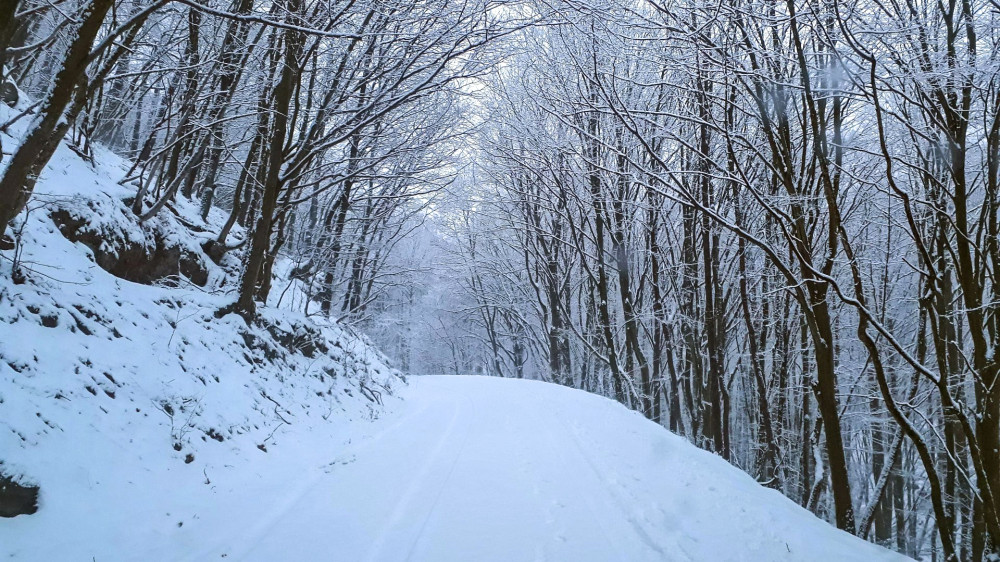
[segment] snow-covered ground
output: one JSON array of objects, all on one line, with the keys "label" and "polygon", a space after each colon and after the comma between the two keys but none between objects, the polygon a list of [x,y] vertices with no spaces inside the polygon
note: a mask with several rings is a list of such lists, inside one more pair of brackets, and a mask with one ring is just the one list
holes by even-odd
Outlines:
[{"label": "snow-covered ground", "polygon": [[282,513],[257,516],[262,525],[219,539],[218,546],[201,559],[227,554],[240,560],[517,561],[641,561],[904,560],[899,556],[829,526],[775,491],[762,488],[746,474],[610,400],[548,383],[481,377],[420,377],[412,380],[399,411],[379,421],[377,435],[346,450],[328,470],[290,495]]},{"label": "snow-covered ground", "polygon": [[[115,506],[128,512],[117,516],[95,505],[90,516],[101,523],[78,521],[78,525],[104,528],[74,556],[54,559],[106,560],[387,561],[644,561],[900,560],[904,558],[835,529],[776,492],[760,487],[747,475],[610,400],[547,383],[480,377],[422,377],[413,379],[392,413],[371,424],[349,426],[353,436],[349,446],[317,435],[297,443],[279,462],[258,462],[226,484],[201,486],[200,493],[179,500],[171,515],[140,505],[142,498],[124,498]],[[64,527],[46,536],[52,553],[59,553],[60,534],[75,531]],[[172,483],[164,482],[159,494],[167,494]],[[0,544],[12,537],[5,528]]]},{"label": "snow-covered ground", "polygon": [[374,422],[356,422],[284,442],[281,454],[260,456],[240,467],[215,467],[195,486],[182,469],[161,472],[137,462],[101,476],[79,472],[72,482],[80,491],[45,512],[0,523],[0,550],[25,560],[70,560],[421,561],[643,561],[902,560],[906,559],[835,529],[776,492],[760,487],[747,475],[610,400],[547,383],[480,377],[422,377],[413,379],[391,412]]}]

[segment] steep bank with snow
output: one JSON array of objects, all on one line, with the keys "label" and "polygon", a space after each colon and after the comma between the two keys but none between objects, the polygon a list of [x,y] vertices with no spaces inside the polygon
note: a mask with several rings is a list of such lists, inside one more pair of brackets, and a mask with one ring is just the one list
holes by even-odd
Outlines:
[{"label": "steep bank with snow", "polygon": [[[126,206],[135,189],[116,185],[125,172],[125,163],[98,148],[92,165],[63,145],[43,174],[27,214],[18,221],[21,247],[0,252],[0,471],[20,484],[40,486],[38,513],[0,520],[0,560],[107,560],[172,559],[180,548],[206,543],[198,520],[214,509],[248,509],[268,505],[266,487],[276,486],[275,474],[293,487],[300,476],[331,460],[358,429],[380,415],[402,380],[364,340],[334,324],[320,326],[292,312],[266,308],[252,326],[233,314],[218,320],[213,313],[234,298],[236,263],[224,260],[217,265],[201,250],[226,218],[217,209],[203,222],[193,205],[181,202],[141,225]],[[4,147],[15,146],[21,122],[2,138]],[[13,260],[20,264],[24,282],[12,281]],[[15,114],[0,104],[0,123]]]}]

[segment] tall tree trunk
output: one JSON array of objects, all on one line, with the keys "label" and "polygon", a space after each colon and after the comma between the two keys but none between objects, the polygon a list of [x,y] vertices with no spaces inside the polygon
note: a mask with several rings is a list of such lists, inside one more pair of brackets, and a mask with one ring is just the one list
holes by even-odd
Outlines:
[{"label": "tall tree trunk", "polygon": [[54,153],[76,115],[64,115],[64,111],[73,99],[74,90],[78,87],[86,88],[86,63],[92,46],[106,14],[113,4],[114,0],[92,0],[84,9],[79,18],[80,24],[62,59],[61,66],[30,130],[14,153],[0,182],[0,238],[5,235],[8,223],[22,211],[27,204],[40,174]]},{"label": "tall tree trunk", "polygon": [[0,7],[0,81],[7,77],[4,70],[7,60],[6,54],[9,44],[17,25],[16,14],[21,0],[6,0]]},{"label": "tall tree trunk", "polygon": [[[259,278],[270,243],[271,234],[277,203],[281,188],[281,172],[283,160],[283,149],[287,134],[289,118],[288,113],[299,71],[299,58],[302,47],[303,33],[294,27],[289,27],[285,32],[284,47],[284,61],[280,80],[274,90],[274,114],[266,166],[266,177],[261,198],[261,207],[251,239],[251,245],[241,280],[238,300],[230,307],[222,309],[220,313],[237,312],[247,319],[253,318],[256,313],[255,297]],[[301,0],[285,0],[286,13],[292,21],[296,21],[301,10]]]}]

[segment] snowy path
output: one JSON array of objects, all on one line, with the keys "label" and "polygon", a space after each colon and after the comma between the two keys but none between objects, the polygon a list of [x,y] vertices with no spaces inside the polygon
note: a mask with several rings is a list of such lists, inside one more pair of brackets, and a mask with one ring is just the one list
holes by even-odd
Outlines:
[{"label": "snowy path", "polygon": [[777,560],[852,560],[895,559],[893,555],[833,529],[774,492],[758,487],[749,477],[608,400],[544,383],[469,377],[427,377],[412,379],[400,410],[380,421],[375,435],[351,446],[351,450],[320,471],[292,484],[289,496],[242,533],[220,537],[216,546],[191,558],[242,560],[444,561]]}]

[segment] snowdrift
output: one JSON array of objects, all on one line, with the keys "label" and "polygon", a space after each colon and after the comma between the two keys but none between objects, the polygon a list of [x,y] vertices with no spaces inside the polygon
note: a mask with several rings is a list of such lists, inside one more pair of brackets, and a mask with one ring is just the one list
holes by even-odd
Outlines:
[{"label": "snowdrift", "polygon": [[[97,147],[93,165],[63,145],[44,172],[28,209],[16,225],[23,246],[0,253],[0,475],[0,485],[40,488],[37,513],[0,520],[0,558],[24,560],[171,560],[182,547],[206,543],[196,521],[215,505],[229,509],[267,505],[259,474],[282,474],[291,486],[298,476],[327,462],[351,435],[352,423],[366,424],[380,415],[402,379],[364,339],[335,324],[320,326],[291,311],[262,308],[259,321],[249,326],[235,314],[217,320],[213,313],[234,298],[236,264],[225,259],[217,266],[201,249],[226,219],[217,209],[203,222],[194,205],[182,200],[141,225],[126,205],[135,188],[118,185],[128,166],[114,155]],[[1,140],[6,147],[14,146],[26,123],[18,121]],[[11,281],[12,260],[19,260],[25,275],[24,283]],[[0,104],[0,123],[17,113]]]}]

